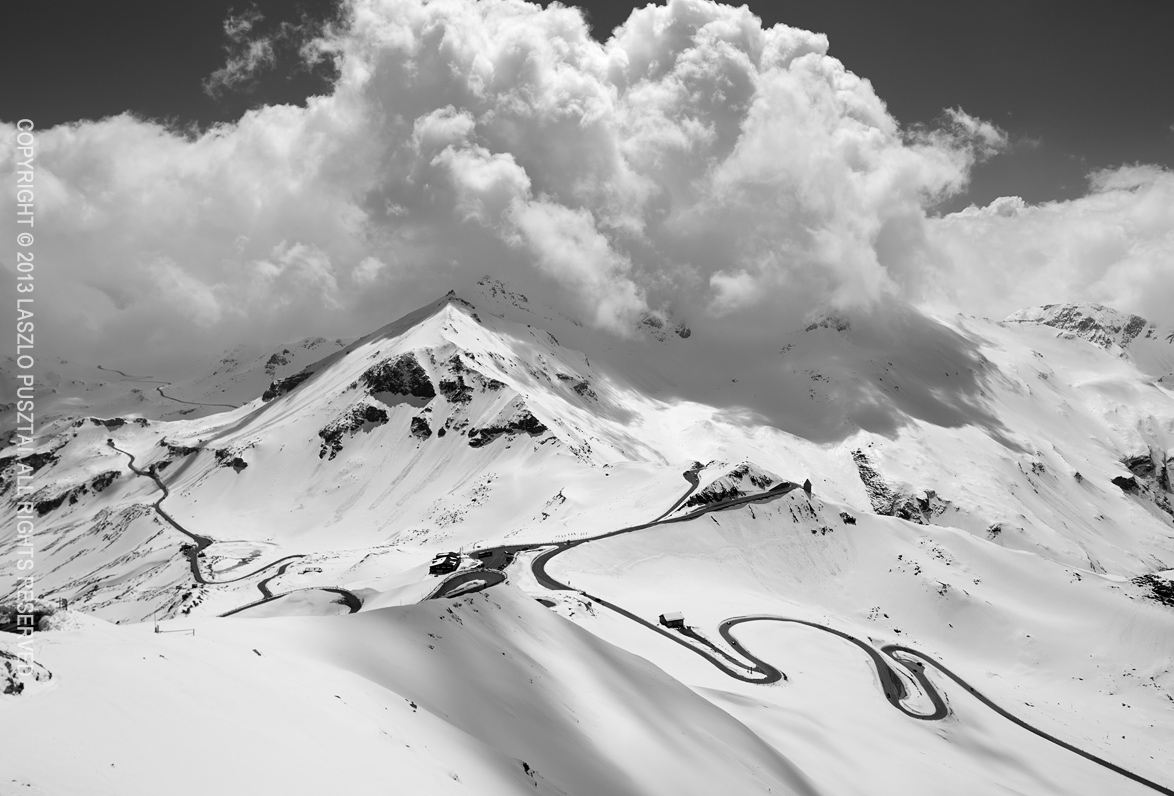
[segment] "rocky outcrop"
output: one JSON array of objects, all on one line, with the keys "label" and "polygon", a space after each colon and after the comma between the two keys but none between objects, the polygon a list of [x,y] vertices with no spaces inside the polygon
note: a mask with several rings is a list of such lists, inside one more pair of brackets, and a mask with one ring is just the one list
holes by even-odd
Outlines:
[{"label": "rocky outcrop", "polygon": [[96,494],[103,492],[120,476],[120,472],[115,470],[103,471],[88,482],[80,484],[61,490],[51,487],[47,487],[33,494],[30,502],[39,516],[43,516],[59,508],[63,505],[76,505],[82,497],[92,492]]},{"label": "rocky outcrop", "polygon": [[435,397],[436,392],[426,373],[413,353],[406,353],[394,359],[385,360],[364,372],[361,378],[370,393],[385,393],[429,399]]},{"label": "rocky outcrop", "polygon": [[312,373],[306,370],[300,372],[285,378],[273,381],[262,395],[262,400],[267,402],[290,392],[309,379]]},{"label": "rocky outcrop", "polygon": [[470,446],[476,448],[485,446],[501,435],[511,436],[525,433],[535,437],[544,433],[548,430],[528,409],[522,409],[512,418],[504,424],[470,429],[468,433]]},{"label": "rocky outcrop", "polygon": [[455,379],[449,380],[441,380],[438,385],[439,390],[446,400],[454,404],[469,404],[472,400],[473,388],[465,383],[464,376],[458,374]]},{"label": "rocky outcrop", "polygon": [[319,457],[333,460],[342,449],[344,438],[353,434],[365,427],[385,425],[390,418],[383,408],[367,404],[351,407],[349,412],[320,430],[318,434],[322,441]]},{"label": "rocky outcrop", "polygon": [[1167,606],[1174,608],[1174,580],[1155,574],[1148,574],[1133,578],[1132,583],[1147,590],[1146,596]]},{"label": "rocky outcrop", "polygon": [[277,368],[285,366],[289,364],[289,360],[288,355],[292,354],[288,349],[284,349],[279,353],[273,353],[266,362],[264,368],[267,375],[272,376],[275,374]]},{"label": "rocky outcrop", "polygon": [[160,440],[159,445],[166,448],[170,457],[179,458],[198,452],[200,448],[194,447],[170,444],[164,440]]},{"label": "rocky outcrop", "polygon": [[743,462],[704,488],[696,492],[685,502],[684,507],[698,507],[732,499],[756,492],[766,491],[781,479],[749,462]]},{"label": "rocky outcrop", "polygon": [[59,460],[55,449],[49,451],[32,453],[22,457],[10,456],[0,458],[0,495],[7,494],[16,484],[18,475],[27,476],[34,474],[42,468]]},{"label": "rocky outcrop", "polygon": [[1174,502],[1171,497],[1174,493],[1171,487],[1171,471],[1174,459],[1166,456],[1166,452],[1154,449],[1144,454],[1133,454],[1122,457],[1121,462],[1131,475],[1117,475],[1110,482],[1125,493],[1153,503],[1157,507],[1174,518]]},{"label": "rocky outcrop", "polygon": [[411,420],[411,429],[410,433],[415,437],[422,440],[432,437],[432,431],[426,419],[422,417],[413,417]]},{"label": "rocky outcrop", "polygon": [[916,493],[906,485],[889,483],[882,477],[866,454],[860,449],[851,452],[861,480],[864,485],[875,513],[880,515],[896,517],[920,524],[926,525],[931,524],[932,518],[943,513],[950,505],[949,501],[940,498],[934,490],[926,490]]},{"label": "rocky outcrop", "polygon": [[225,467],[231,467],[238,473],[247,468],[248,464],[239,454],[239,452],[229,449],[220,449],[215,451],[215,458],[218,466]]},{"label": "rocky outcrop", "polygon": [[121,473],[115,470],[110,470],[102,473],[91,480],[90,484],[95,493],[100,493],[110,486],[114,481],[120,477]]},{"label": "rocky outcrop", "polygon": [[592,400],[598,400],[596,393],[592,390],[588,381],[582,380],[575,384],[572,388],[574,392],[582,397],[588,398]]}]

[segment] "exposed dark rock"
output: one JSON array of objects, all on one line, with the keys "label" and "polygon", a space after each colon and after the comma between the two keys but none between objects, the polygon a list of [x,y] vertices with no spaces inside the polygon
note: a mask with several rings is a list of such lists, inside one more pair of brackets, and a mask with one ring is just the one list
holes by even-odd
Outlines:
[{"label": "exposed dark rock", "polygon": [[466,404],[470,403],[472,399],[473,389],[465,383],[463,376],[458,374],[455,380],[441,380],[438,386],[440,393],[450,402],[456,404]]},{"label": "exposed dark rock", "polygon": [[363,411],[363,417],[366,422],[382,424],[389,422],[389,416],[385,410],[379,407],[371,405],[367,405]]},{"label": "exposed dark rock", "polygon": [[1140,488],[1136,478],[1132,477],[1118,476],[1112,479],[1113,484],[1126,492],[1135,494],[1139,492]]},{"label": "exposed dark rock", "polygon": [[242,458],[236,452],[229,449],[221,449],[215,451],[215,457],[219,466],[226,467],[232,467],[235,471],[239,473],[248,466],[247,462]]},{"label": "exposed dark rock", "polygon": [[199,448],[169,444],[165,440],[161,440],[159,444],[167,449],[170,456],[175,457],[183,457],[198,452]]},{"label": "exposed dark rock", "polygon": [[[413,417],[411,420],[411,434],[420,439],[429,439],[432,435],[432,431],[429,425],[425,419],[421,417]],[[443,428],[440,432],[443,433]]]},{"label": "exposed dark rock", "polygon": [[262,400],[267,402],[290,392],[308,379],[313,374],[307,370],[304,370],[283,379],[273,381],[262,395]]},{"label": "exposed dark rock", "polygon": [[492,426],[479,429],[470,429],[468,433],[470,446],[475,448],[484,446],[499,436],[525,433],[535,436],[545,433],[548,429],[528,410],[523,409],[516,416],[503,426]]},{"label": "exposed dark rock", "polygon": [[848,525],[855,525],[857,521],[854,516],[845,511],[842,511],[838,514],[843,522]]},{"label": "exposed dark rock", "polygon": [[597,400],[597,396],[591,388],[588,381],[584,380],[574,385],[572,389],[576,393],[581,396],[595,400]]},{"label": "exposed dark rock", "polygon": [[370,393],[386,392],[398,395],[411,396],[429,399],[435,397],[436,393],[426,373],[413,353],[406,353],[393,360],[386,360],[367,370],[361,377]]},{"label": "exposed dark rock", "polygon": [[1152,458],[1149,454],[1127,457],[1122,462],[1136,477],[1145,478],[1154,476],[1156,472],[1157,468]]},{"label": "exposed dark rock", "polygon": [[860,477],[869,496],[874,512],[880,515],[896,517],[920,524],[927,525],[932,517],[940,514],[948,508],[950,502],[940,498],[933,490],[926,490],[923,497],[910,493],[907,486],[889,485],[874,467],[866,454],[860,449],[851,452]]},{"label": "exposed dark rock", "polygon": [[96,493],[101,493],[113,483],[116,479],[120,477],[120,472],[115,470],[111,470],[98,474],[90,483],[90,485]]},{"label": "exposed dark rock", "polygon": [[289,364],[289,360],[286,355],[291,353],[287,348],[281,352],[272,354],[265,364],[265,370],[268,375],[273,376],[277,367]]},{"label": "exposed dark rock", "polygon": [[86,484],[81,484],[64,491],[52,497],[44,497],[38,498],[37,495],[43,494],[44,490],[33,496],[33,507],[39,516],[43,516],[67,503],[75,506],[81,496],[88,494],[89,490]]},{"label": "exposed dark rock", "polygon": [[1169,607],[1174,607],[1174,581],[1162,578],[1155,574],[1147,574],[1132,579],[1133,583],[1144,588],[1149,588],[1150,592],[1146,596]]},{"label": "exposed dark rock", "polygon": [[447,432],[445,427],[442,427],[438,429],[437,433],[438,439],[439,437],[443,437],[445,436]]},{"label": "exposed dark rock", "polygon": [[[758,472],[748,463],[744,462],[733,469],[726,475],[718,479],[705,488],[694,493],[685,503],[685,507],[703,506],[744,496],[748,493],[739,487],[739,484],[745,480],[759,490],[767,490],[775,480],[767,474]],[[694,462],[694,471],[700,470],[700,463]]]},{"label": "exposed dark rock", "polygon": [[352,435],[366,424],[381,425],[386,424],[389,419],[387,412],[380,407],[369,405],[362,405],[354,407],[345,415],[334,421],[317,433],[323,441],[319,454],[320,459],[328,455],[331,460],[343,449],[343,436]]},{"label": "exposed dark rock", "polygon": [[102,419],[90,417],[89,419],[92,424],[104,426],[108,429],[116,429],[125,425],[127,421],[123,418]]},{"label": "exposed dark rock", "polygon": [[834,315],[831,315],[811,323],[804,330],[808,332],[821,328],[833,329],[837,331],[845,331],[850,328],[850,324],[848,320]]},{"label": "exposed dark rock", "polygon": [[56,454],[55,449],[50,451],[40,452],[29,454],[23,457],[18,457],[12,456],[0,458],[0,470],[3,470],[17,463],[27,466],[29,468],[28,473],[32,475],[46,465],[56,462],[59,458]]}]

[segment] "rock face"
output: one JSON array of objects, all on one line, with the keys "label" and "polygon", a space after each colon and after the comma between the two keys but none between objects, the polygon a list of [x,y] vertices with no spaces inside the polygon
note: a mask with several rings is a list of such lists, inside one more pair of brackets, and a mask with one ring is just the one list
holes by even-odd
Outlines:
[{"label": "rock face", "polygon": [[454,380],[441,380],[438,385],[440,393],[451,403],[458,404],[469,404],[472,400],[473,389],[465,383],[464,377],[458,374]]},{"label": "rock face", "polygon": [[403,396],[410,396],[428,399],[435,397],[436,392],[427,374],[420,365],[414,354],[406,353],[394,359],[385,360],[364,372],[361,378],[371,393],[385,392]]},{"label": "rock face", "polygon": [[501,435],[511,436],[526,433],[532,436],[538,436],[549,430],[528,409],[522,409],[512,418],[504,424],[485,427],[478,429],[470,429],[468,433],[470,446],[476,448],[483,447]]},{"label": "rock face", "polygon": [[698,507],[743,496],[752,492],[766,491],[773,484],[780,480],[776,476],[749,462],[743,462],[704,488],[696,492],[685,502],[684,507]]},{"label": "rock face", "polygon": [[305,370],[283,379],[273,381],[262,395],[262,400],[266,402],[270,401],[293,390],[309,378],[312,374],[311,372]]},{"label": "rock face", "polygon": [[418,439],[429,439],[432,435],[432,431],[427,421],[422,417],[413,417],[411,420],[411,434]]},{"label": "rock face", "polygon": [[289,361],[288,357],[291,353],[287,347],[279,353],[273,353],[266,362],[264,368],[266,373],[271,376],[275,374],[277,368],[283,366],[288,365]]},{"label": "rock face", "polygon": [[907,485],[889,483],[882,477],[866,454],[858,449],[852,453],[857,470],[869,496],[874,512],[880,515],[896,517],[927,526],[933,517],[944,512],[950,504],[930,489],[916,495]]},{"label": "rock face", "polygon": [[1121,475],[1113,478],[1111,483],[1126,493],[1149,501],[1174,518],[1174,502],[1171,498],[1172,493],[1170,472],[1174,467],[1174,457],[1168,457],[1165,451],[1151,449],[1148,453],[1123,456],[1121,462],[1132,475],[1128,476]]},{"label": "rock face", "polygon": [[353,434],[367,425],[382,425],[387,423],[389,419],[387,412],[382,408],[368,404],[362,404],[351,408],[349,412],[320,430],[317,435],[323,440],[318,457],[333,460],[342,449],[345,437]]},{"label": "rock face", "polygon": [[1138,337],[1153,337],[1158,333],[1156,327],[1141,316],[1123,313],[1106,306],[1094,304],[1050,304],[1020,310],[1004,319],[1009,323],[1037,323],[1064,331],[1106,349],[1110,349],[1115,345],[1125,349]]},{"label": "rock face", "polygon": [[91,490],[96,494],[105,490],[120,476],[120,472],[115,470],[101,472],[87,483],[82,483],[58,492],[52,487],[47,487],[33,494],[31,501],[34,509],[39,516],[43,516],[65,504],[76,505],[81,497],[89,494]]}]

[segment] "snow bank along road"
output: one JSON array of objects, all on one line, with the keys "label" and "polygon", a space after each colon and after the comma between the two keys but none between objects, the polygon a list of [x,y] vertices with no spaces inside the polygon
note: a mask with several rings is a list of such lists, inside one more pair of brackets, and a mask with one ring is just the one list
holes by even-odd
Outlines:
[{"label": "snow bank along road", "polygon": [[[257,584],[262,598],[221,615],[226,616],[288,595],[294,591],[273,595],[268,586],[269,582],[283,574],[293,561],[306,557],[302,554],[288,555],[271,562],[247,574],[228,579],[210,580],[200,572],[199,555],[216,541],[211,538],[201,535],[187,529],[163,509],[162,503],[171,493],[154,468],[143,470],[135,466],[135,457],[130,453],[115,446],[112,439],[107,439],[107,445],[128,457],[128,467],[136,475],[149,478],[153,481],[162,494],[152,505],[155,512],[174,529],[192,540],[193,544],[183,547],[194,580],[201,585],[221,585],[239,582],[253,577],[280,564],[276,573]],[[338,593],[353,614],[361,607],[361,600],[353,593],[341,588],[310,587],[314,590]]]},{"label": "snow bank along road", "polygon": [[[943,719],[950,713],[947,703],[925,674],[926,663],[963,688],[993,711],[1027,731],[1114,772],[1168,796],[1174,796],[1174,791],[1074,746],[1016,717],[992,701],[939,661],[915,649],[902,645],[887,645],[879,649],[841,630],[805,620],[773,615],[754,615],[730,618],[719,624],[718,632],[735,652],[751,663],[743,663],[688,627],[674,633],[602,598],[557,581],[546,572],[546,565],[557,555],[576,546],[665,524],[689,520],[708,513],[751,503],[775,500],[798,488],[796,483],[782,482],[765,492],[717,502],[676,517],[667,517],[683,504],[698,486],[696,472],[688,471],[683,475],[690,483],[689,490],[668,510],[650,522],[616,530],[579,540],[494,547],[479,551],[480,568],[455,574],[441,583],[429,597],[438,598],[494,585],[505,580],[504,570],[520,552],[551,547],[534,559],[531,565],[535,578],[544,588],[560,591],[573,591],[669,639],[704,658],[728,676],[745,682],[765,684],[785,680],[786,676],[781,670],[750,652],[731,632],[738,625],[761,621],[794,623],[835,635],[859,647],[872,661],[888,703],[910,718],[929,721]],[[930,700],[933,708],[930,713],[918,713],[904,704],[909,695],[904,682],[890,662],[898,664],[915,680]],[[470,588],[479,579],[485,583]]]}]

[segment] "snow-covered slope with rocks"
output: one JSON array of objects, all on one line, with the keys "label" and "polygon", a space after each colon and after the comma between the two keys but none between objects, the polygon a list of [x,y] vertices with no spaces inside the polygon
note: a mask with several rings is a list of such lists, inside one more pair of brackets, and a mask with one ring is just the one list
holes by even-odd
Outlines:
[{"label": "snow-covered slope with rocks", "polygon": [[1169,385],[1174,383],[1174,328],[1163,328],[1137,315],[1123,313],[1104,305],[1068,303],[1038,306],[1017,311],[1004,320],[1008,323],[1040,324],[1054,328],[1061,334],[1085,340],[1115,354],[1127,356],[1135,362],[1140,369]]},{"label": "snow-covered slope with rocks", "polygon": [[[98,625],[55,637],[42,658],[63,684],[0,697],[0,712],[52,698],[48,725],[97,707],[87,689],[101,688],[150,710],[167,681],[216,683],[270,648],[283,650],[271,694],[348,684],[392,711],[360,718],[325,703],[303,717],[335,727],[368,720],[394,739],[416,732],[429,749],[454,746],[452,772],[481,792],[684,793],[874,792],[878,781],[910,793],[943,793],[952,774],[976,784],[965,792],[1142,793],[1147,787],[1014,726],[941,675],[929,674],[950,705],[941,722],[910,719],[884,700],[862,654],[846,654],[843,641],[790,628],[741,625],[736,636],[791,679],[769,685],[737,681],[684,644],[746,662],[717,635],[720,621],[762,612],[817,622],[877,646],[898,641],[933,655],[1011,713],[1154,782],[1174,783],[1162,750],[1174,742],[1161,718],[1174,700],[1174,608],[1162,601],[1174,562],[1174,392],[1156,370],[1167,342],[1155,326],[1107,311],[1023,311],[1005,322],[925,316],[911,309],[887,319],[827,314],[801,322],[762,359],[710,358],[712,343],[677,319],[650,315],[624,341],[600,334],[489,278],[354,340],[227,357],[209,375],[183,383],[188,395],[227,405],[180,418],[129,409],[120,416],[95,415],[85,401],[44,428],[29,454],[0,450],[0,607],[17,588],[14,478],[23,471],[35,484],[37,571],[40,594],[126,628]],[[154,616],[198,634],[165,636],[168,649],[192,651],[174,673],[154,670],[140,695],[116,673],[164,643],[137,624]],[[675,609],[722,653],[692,637],[669,640],[646,624]],[[168,697],[168,719],[208,727],[211,709]],[[386,740],[352,738],[353,726],[327,741],[376,757]],[[29,763],[18,775],[54,793],[74,787]],[[431,729],[405,729],[404,697],[430,711]],[[445,765],[429,758],[419,788],[444,793]],[[103,659],[88,686],[65,693],[86,655]],[[232,793],[256,788],[253,769],[238,760]],[[436,554],[457,550],[452,575],[429,573]],[[285,715],[267,696],[246,704],[263,716]],[[431,595],[484,588],[484,594],[416,603]],[[573,627],[577,625],[655,664],[655,668]],[[425,659],[435,651],[443,677],[428,679]],[[506,668],[489,675],[474,662],[499,659]],[[703,754],[703,726],[721,739]],[[163,767],[138,773],[163,783]],[[674,754],[696,766],[673,770]]]}]

